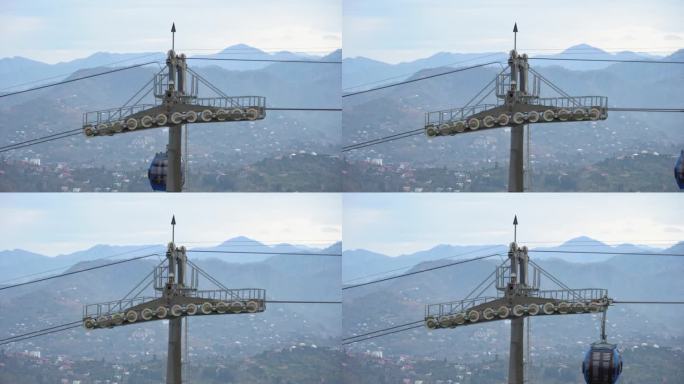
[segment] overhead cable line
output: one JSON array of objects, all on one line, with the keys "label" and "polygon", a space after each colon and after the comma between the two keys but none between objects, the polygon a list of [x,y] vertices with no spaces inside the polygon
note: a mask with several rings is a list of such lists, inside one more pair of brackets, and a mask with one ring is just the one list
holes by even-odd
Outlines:
[{"label": "overhead cable line", "polygon": [[209,253],[232,254],[252,254],[275,255],[290,255],[313,256],[323,256],[340,257],[343,255],[336,253],[318,253],[296,252],[283,252],[261,251],[234,251],[212,250],[194,250],[188,249],[187,252],[200,253]]},{"label": "overhead cable line", "polygon": [[342,345],[346,345],[364,341],[392,334],[424,327],[424,325],[420,324],[421,325],[412,326],[412,327],[395,330],[383,333],[370,336],[361,339],[342,342]]},{"label": "overhead cable line", "polygon": [[420,323],[422,324],[424,321],[423,319],[411,322],[382,329],[374,331],[372,331],[357,335],[348,337],[342,339],[342,341],[345,341],[364,337],[366,336],[391,330],[398,328],[407,327],[405,326],[414,325]]},{"label": "overhead cable line", "polygon": [[61,139],[63,139],[82,134],[79,132],[75,132],[77,133],[73,133],[56,137],[52,137],[52,138],[33,142],[31,143],[18,146],[15,146],[8,148],[0,150],[0,153],[2,153],[10,151],[27,147],[43,143],[54,141]]},{"label": "overhead cable line", "polygon": [[425,128],[418,128],[420,129],[415,129],[398,133],[380,138],[367,141],[343,147],[341,152],[346,152],[374,145],[396,140],[418,135],[422,134]]},{"label": "overhead cable line", "polygon": [[573,61],[596,62],[604,62],[627,63],[637,63],[660,64],[684,64],[684,61],[663,61],[641,60],[632,60],[610,59],[594,59],[572,58],[559,58],[537,57],[529,57],[528,60],[538,60],[561,61]]},{"label": "overhead cable line", "polygon": [[[414,74],[415,74],[415,71],[410,73],[406,73],[378,80],[350,86],[342,91],[348,91],[355,88],[360,88],[366,86],[384,82],[389,80],[393,80],[399,78],[405,78]],[[498,53],[493,53],[461,61],[440,65],[442,67],[448,67],[460,64],[497,55],[505,55],[505,53],[500,53],[496,52]]]},{"label": "overhead cable line", "polygon": [[608,107],[607,110],[610,111],[638,112],[684,112],[684,108],[660,108],[638,107],[632,107],[634,108],[626,107]]},{"label": "overhead cable line", "polygon": [[308,301],[288,300],[265,300],[265,303],[282,304],[342,304],[342,301]]},{"label": "overhead cable line", "polygon": [[265,110],[282,111],[334,111],[339,112],[337,111],[342,111],[342,108],[307,108],[285,107],[266,107]]},{"label": "overhead cable line", "polygon": [[[386,274],[399,271],[406,270],[416,265],[414,264],[410,265],[407,265],[389,270],[387,270],[366,275],[357,277],[350,279],[342,284],[347,284],[353,281],[359,280],[374,276]],[[431,262],[451,259],[468,255],[478,252],[486,252],[502,246],[499,245],[496,245],[488,247],[482,249],[478,249],[462,253],[452,256],[430,260],[425,260]]]},{"label": "overhead cable line", "polygon": [[65,331],[76,328],[82,327],[79,320],[79,324],[67,326],[74,323],[69,323],[63,324],[59,326],[47,328],[39,331],[30,332],[25,334],[19,335],[7,340],[0,343],[0,346],[12,343],[26,340],[41,336]]},{"label": "overhead cable line", "polygon": [[[76,264],[69,266],[65,266],[48,270],[46,270],[25,275],[16,277],[2,281],[0,283],[1,284],[41,274],[62,270],[68,269],[74,267]],[[131,253],[141,251],[155,247],[159,247],[156,245],[151,245],[131,250],[97,258],[87,261],[92,261],[103,260],[118,256],[120,256]]]},{"label": "overhead cable line", "polygon": [[[22,147],[29,143],[40,144],[36,141],[45,142],[40,140],[49,139],[68,134],[72,134],[76,132],[81,131],[81,128],[74,129],[60,132],[59,132],[45,136],[29,140],[0,147],[0,152],[6,149],[8,150],[15,149],[14,147]],[[68,135],[68,137],[73,135]]]},{"label": "overhead cable line", "polygon": [[1,339],[0,338],[0,342],[4,342],[10,340],[24,337],[30,335],[39,333],[59,328],[76,324],[79,324],[83,321],[79,320],[72,322],[58,325],[46,328],[39,330],[33,331],[19,335],[14,336]]},{"label": "overhead cable line", "polygon": [[581,251],[559,250],[536,250],[530,249],[529,252],[544,253],[552,253],[575,254],[594,254],[617,255],[636,255],[649,256],[684,257],[684,254],[672,253],[634,252],[622,252],[600,251]]},{"label": "overhead cable line", "polygon": [[158,256],[158,254],[156,253],[131,258],[108,263],[101,265],[63,273],[52,276],[37,279],[25,282],[4,286],[0,287],[0,291],[17,287],[36,283],[49,280],[67,276],[102,268],[142,259],[154,256]]},{"label": "overhead cable line", "polygon": [[630,301],[614,300],[613,303],[618,304],[647,304],[666,305],[684,305],[684,301]]},{"label": "overhead cable line", "polygon": [[140,67],[152,64],[156,64],[159,62],[154,61],[148,62],[110,70],[98,73],[75,78],[61,81],[27,89],[8,93],[0,94],[0,98],[6,97],[33,91],[78,81],[104,75]]},{"label": "overhead cable line", "polygon": [[463,67],[448,71],[443,72],[414,79],[411,79],[399,82],[377,87],[365,90],[348,93],[342,95],[342,97],[347,97],[366,93],[389,88],[401,85],[406,84],[450,74],[460,72],[485,66],[495,64],[499,64],[498,60],[493,62],[484,63],[465,67]]},{"label": "overhead cable line", "polygon": [[378,283],[399,278],[404,277],[435,270],[452,266],[466,263],[481,260],[501,255],[497,253],[495,254],[491,254],[457,261],[443,265],[420,270],[397,275],[368,282],[351,285],[343,287],[342,290],[352,289],[359,287]]},{"label": "overhead cable line", "polygon": [[[58,78],[62,78],[70,75],[74,73],[72,72],[68,73],[65,73],[45,78],[39,79],[34,80],[22,83],[16,84],[0,89],[0,91],[15,88],[22,86],[36,83],[44,81]],[[107,67],[129,61],[146,58],[151,56],[158,55],[162,55],[162,53],[152,53],[140,56],[107,63],[98,65],[98,67]]]},{"label": "overhead cable line", "polygon": [[255,59],[233,58],[215,58],[193,57],[189,57],[185,60],[196,60],[219,61],[233,61],[256,62],[267,62],[290,63],[296,63],[319,64],[342,64],[342,61],[325,61],[303,60],[292,60],[270,59]]}]

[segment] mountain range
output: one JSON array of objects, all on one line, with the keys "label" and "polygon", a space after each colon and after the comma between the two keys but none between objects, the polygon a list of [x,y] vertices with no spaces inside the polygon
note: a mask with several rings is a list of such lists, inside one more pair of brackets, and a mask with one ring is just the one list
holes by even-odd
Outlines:
[{"label": "mountain range", "polygon": [[[507,63],[509,52],[484,52],[472,53],[438,52],[428,57],[410,61],[392,64],[364,57],[350,57],[344,59],[343,72],[343,90],[348,91],[357,91],[410,78],[414,73],[430,68],[461,66],[468,66],[490,62]],[[612,53],[586,44],[579,44],[570,47],[557,54],[530,54],[529,57],[556,59],[626,60],[648,60],[656,61],[668,59],[653,54],[624,51]],[[535,66],[557,66],[572,70],[577,70],[581,71],[603,69],[613,65],[609,62],[540,61],[532,61]],[[525,54],[524,47],[518,51]]]}]

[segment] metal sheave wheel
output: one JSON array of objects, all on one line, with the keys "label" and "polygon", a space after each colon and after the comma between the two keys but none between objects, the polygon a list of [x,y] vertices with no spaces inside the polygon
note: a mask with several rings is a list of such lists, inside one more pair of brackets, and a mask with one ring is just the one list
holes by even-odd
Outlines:
[{"label": "metal sheave wheel", "polygon": [[427,328],[432,329],[436,329],[438,325],[437,321],[433,318],[431,317],[426,320],[426,324]]},{"label": "metal sheave wheel", "polygon": [[468,319],[469,321],[474,323],[480,320],[480,314],[479,312],[475,310],[471,310],[468,314]]},{"label": "metal sheave wheel", "polygon": [[528,306],[528,314],[535,316],[539,313],[540,309],[539,305],[535,303],[533,303]]},{"label": "metal sheave wheel", "polygon": [[129,118],[126,122],[126,127],[130,130],[135,130],[138,126],[138,120],[137,120],[133,118]]},{"label": "metal sheave wheel", "polygon": [[475,118],[471,118],[468,122],[468,127],[472,130],[477,130],[480,126],[480,122],[479,120]]},{"label": "metal sheave wheel", "polygon": [[510,118],[507,114],[500,114],[497,120],[498,124],[501,126],[505,126],[509,124]]},{"label": "metal sheave wheel", "polygon": [[182,315],[183,310],[181,305],[176,304],[171,307],[171,315],[177,317]]},{"label": "metal sheave wheel", "polygon": [[179,112],[175,112],[171,115],[170,119],[173,124],[182,124],[183,114]]},{"label": "metal sheave wheel", "polygon": [[122,324],[124,319],[122,314],[120,313],[114,313],[112,316],[112,323],[116,325],[118,325]]},{"label": "metal sheave wheel", "polygon": [[498,310],[498,316],[503,319],[504,318],[508,317],[510,313],[510,309],[506,306],[501,306]]},{"label": "metal sheave wheel", "polygon": [[248,120],[256,120],[259,114],[257,110],[253,108],[249,108],[246,112],[246,116]]},{"label": "metal sheave wheel", "polygon": [[186,306],[186,313],[189,315],[195,315],[197,312],[198,308],[196,304],[192,303],[191,303]]},{"label": "metal sheave wheel", "polygon": [[196,112],[194,111],[188,111],[185,115],[186,122],[193,123],[197,120],[198,116]]},{"label": "metal sheave wheel", "polygon": [[118,121],[113,123],[112,128],[114,132],[119,133],[123,131],[123,127],[121,122]]},{"label": "metal sheave wheel", "polygon": [[495,314],[495,312],[493,308],[486,308],[483,312],[483,318],[487,320],[490,320],[494,318]]},{"label": "metal sheave wheel", "polygon": [[144,308],[141,312],[141,316],[143,320],[150,320],[152,317],[154,313],[151,309],[147,308]]},{"label": "metal sheave wheel", "polygon": [[129,323],[133,323],[137,321],[138,319],[138,313],[134,310],[129,310],[126,314],[126,319]]},{"label": "metal sheave wheel", "polygon": [[573,305],[573,308],[574,312],[578,313],[582,313],[586,311],[587,309],[584,303],[578,302]]},{"label": "metal sheave wheel", "polygon": [[590,120],[594,120],[594,121],[599,119],[601,115],[601,112],[596,108],[592,108],[589,112],[589,116]]},{"label": "metal sheave wheel", "polygon": [[426,128],[426,132],[427,136],[432,137],[437,136],[437,130],[432,126],[430,126]]},{"label": "metal sheave wheel", "polygon": [[244,307],[242,302],[236,301],[235,301],[230,304],[230,308],[231,312],[235,313],[239,313],[242,312],[243,308]]},{"label": "metal sheave wheel", "polygon": [[451,320],[449,316],[441,316],[439,319],[439,323],[440,327],[444,327],[445,328],[450,326],[451,324]]},{"label": "metal sheave wheel", "polygon": [[583,109],[579,108],[574,110],[574,119],[580,121],[584,119],[586,115],[586,111]]},{"label": "metal sheave wheel", "polygon": [[519,317],[524,315],[525,310],[524,306],[520,305],[515,305],[512,312],[515,316]]},{"label": "metal sheave wheel", "polygon": [[221,314],[225,313],[228,310],[229,306],[227,303],[223,302],[219,302],[216,306],[216,311]]},{"label": "metal sheave wheel", "polygon": [[447,123],[444,123],[439,126],[439,134],[442,135],[449,135],[451,130],[450,127],[451,126]]},{"label": "metal sheave wheel", "polygon": [[555,116],[554,112],[551,110],[547,110],[543,112],[542,117],[545,121],[549,122],[553,120]]},{"label": "metal sheave wheel", "polygon": [[545,303],[542,308],[544,313],[548,315],[553,314],[555,310],[555,307],[553,303]]},{"label": "metal sheave wheel", "polygon": [[558,306],[558,312],[562,314],[567,314],[570,308],[570,304],[566,302],[560,302]]},{"label": "metal sheave wheel", "polygon": [[465,320],[465,315],[463,313],[459,313],[454,316],[454,321],[457,325],[461,325],[464,324]]},{"label": "metal sheave wheel", "polygon": [[516,112],[513,116],[513,118],[512,119],[515,124],[522,124],[524,121],[524,114],[521,112]]},{"label": "metal sheave wheel", "polygon": [[493,116],[488,115],[483,118],[482,122],[485,127],[490,128],[494,126],[495,120]]},{"label": "metal sheave wheel", "polygon": [[153,121],[153,119],[151,116],[147,115],[146,115],[142,117],[141,121],[141,125],[146,128],[148,128],[152,125]]},{"label": "metal sheave wheel", "polygon": [[[242,109],[238,108],[233,108],[235,109],[231,110],[231,114],[232,118],[236,120],[240,120],[244,118],[245,117],[245,113]],[[254,111],[256,110],[251,109]]]},{"label": "metal sheave wheel", "polygon": [[209,122],[213,118],[213,114],[212,111],[207,109],[208,110],[203,110],[200,115],[200,118],[205,122]]},{"label": "metal sheave wheel", "polygon": [[165,318],[168,314],[168,309],[164,306],[159,306],[156,311],[155,313],[157,317],[161,319]]},{"label": "metal sheave wheel", "polygon": [[561,109],[558,114],[560,120],[563,121],[567,121],[571,114],[569,110],[565,109]]},{"label": "metal sheave wheel", "polygon": [[227,111],[223,109],[219,109],[216,114],[216,116],[217,120],[221,121],[225,121],[228,115],[228,113]]},{"label": "metal sheave wheel", "polygon": [[86,126],[84,129],[84,131],[85,135],[91,137],[89,136],[94,136],[95,131],[94,130],[92,126]]},{"label": "metal sheave wheel", "polygon": [[164,114],[159,114],[156,116],[155,123],[159,126],[165,126],[168,121],[168,119],[166,115]]},{"label": "metal sheave wheel", "polygon": [[97,321],[95,319],[91,318],[88,318],[84,320],[84,327],[87,329],[93,329],[97,325]]},{"label": "metal sheave wheel", "polygon": [[211,303],[207,302],[206,302],[202,304],[200,308],[201,312],[206,315],[211,313],[213,311],[213,307]]},{"label": "metal sheave wheel", "polygon": [[465,122],[463,121],[458,121],[452,124],[452,126],[454,131],[458,133],[460,133],[464,131],[465,129]]},{"label": "metal sheave wheel", "polygon": [[536,111],[532,111],[528,113],[527,118],[529,122],[534,123],[538,122],[540,117],[540,114]]},{"label": "metal sheave wheel", "polygon": [[258,310],[259,306],[257,302],[253,301],[249,301],[246,305],[246,308],[247,312],[252,313],[256,312]]}]

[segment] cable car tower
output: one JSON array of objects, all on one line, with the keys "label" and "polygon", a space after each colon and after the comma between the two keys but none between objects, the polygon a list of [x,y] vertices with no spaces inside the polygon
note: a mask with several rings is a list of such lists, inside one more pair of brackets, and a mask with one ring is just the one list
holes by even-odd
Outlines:
[{"label": "cable car tower", "polygon": [[[602,340],[605,344],[605,313],[612,302],[606,289],[593,288],[579,289],[571,289],[541,267],[529,259],[527,246],[519,247],[514,236],[514,242],[510,244],[507,261],[498,266],[495,272],[495,280],[488,284],[489,276],[465,299],[458,301],[426,305],[425,322],[428,329],[452,328],[495,321],[511,320],[511,330],[508,384],[524,384],[524,374],[523,345],[524,341],[523,325],[525,317],[593,313],[604,312]],[[557,285],[560,289],[550,290],[541,290],[540,286],[542,274]],[[495,282],[497,291],[497,297],[480,296]],[[473,298],[469,297],[484,285],[484,289]],[[517,233],[517,215],[514,220],[514,228]]]},{"label": "cable car tower", "polygon": [[[258,120],[265,118],[265,97],[257,96],[245,96],[229,97],[186,65],[186,55],[175,53],[175,22],[172,27],[172,49],[168,51],[165,68],[161,70],[120,108],[85,113],[83,117],[83,131],[87,137],[105,136],[145,129],[164,127],[169,127],[169,140],[166,152],[157,155],[150,169],[149,176],[153,189],[171,192],[181,192],[183,183],[181,153],[182,128],[184,124],[187,134],[187,124],[200,123],[213,123],[229,121]],[[199,82],[217,95],[214,97],[199,97]],[[155,104],[140,104],[141,100],[154,90]],[[139,96],[136,102],[130,103]]]},{"label": "cable car tower", "polygon": [[[256,288],[236,289],[229,289],[208,274],[187,258],[185,246],[177,247],[173,240],[168,245],[165,259],[122,299],[103,303],[84,305],[83,324],[87,330],[131,325],[161,320],[169,320],[168,354],[166,384],[182,384],[181,337],[181,320],[186,317],[186,347],[187,345],[187,317],[223,314],[251,314],[265,311],[265,290]],[[215,286],[214,290],[198,290],[199,274]],[[141,296],[150,286],[154,286],[155,294],[152,298]],[[171,223],[175,230],[175,215]]]},{"label": "cable car tower", "polygon": [[[524,192],[524,170],[523,166],[524,150],[524,125],[540,123],[552,123],[589,120],[607,120],[608,99],[603,96],[570,96],[535,70],[529,67],[527,54],[519,55],[517,51],[517,22],[514,27],[514,49],[510,52],[508,67],[501,72],[463,107],[426,113],[425,130],[428,137],[449,136],[484,129],[511,127],[511,138],[508,192]],[[560,95],[559,97],[540,97],[541,82]],[[481,104],[495,89],[497,99],[496,104]],[[495,82],[495,86],[474,105],[470,104]]]}]

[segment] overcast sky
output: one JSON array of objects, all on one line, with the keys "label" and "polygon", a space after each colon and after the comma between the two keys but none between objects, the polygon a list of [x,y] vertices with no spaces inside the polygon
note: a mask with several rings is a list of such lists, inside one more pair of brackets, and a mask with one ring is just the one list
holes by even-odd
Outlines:
[{"label": "overcast sky", "polygon": [[406,61],[429,56],[439,51],[470,52],[509,51],[513,45],[512,23],[519,22],[518,48],[529,53],[541,49],[564,49],[580,43],[585,43],[611,51],[627,50],[671,52],[684,46],[684,1],[678,0],[580,0],[566,1],[520,0],[453,1],[449,0],[345,0],[343,23],[344,30],[343,51],[345,57],[364,56],[388,62]]},{"label": "overcast sky", "polygon": [[176,235],[177,242],[210,242],[201,246],[210,246],[236,236],[245,236],[268,243],[288,242],[323,247],[341,240],[341,200],[339,194],[264,194],[260,193],[198,194],[193,193],[177,194],[152,193],[146,194],[53,194],[5,193],[0,200],[0,250],[20,248],[50,256],[81,250],[100,244],[128,245],[165,244],[170,240],[170,221],[173,213],[177,218]]},{"label": "overcast sky", "polygon": [[71,0],[2,0],[0,10],[0,57],[22,56],[50,63],[84,57],[99,51],[118,52],[166,52],[171,46],[170,28],[174,20],[177,26],[176,47],[189,53],[191,49],[222,49],[234,44],[243,43],[267,50],[318,51],[329,52],[341,47],[342,10],[341,0],[260,0],[256,1],[218,0],[128,0],[106,1]]},{"label": "overcast sky", "polygon": [[564,194],[560,193],[548,194],[535,193],[517,194],[486,193],[450,194],[344,194],[343,235],[343,246],[345,250],[362,248],[394,256],[431,248],[439,244],[509,244],[513,238],[513,218],[516,213],[519,219],[518,239],[521,244],[532,246],[551,246],[582,235],[610,243],[634,243],[662,247],[666,247],[684,239],[684,200],[680,194],[588,194],[582,193]]}]

